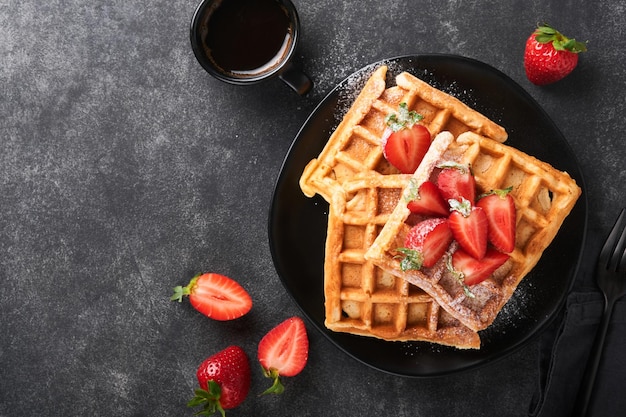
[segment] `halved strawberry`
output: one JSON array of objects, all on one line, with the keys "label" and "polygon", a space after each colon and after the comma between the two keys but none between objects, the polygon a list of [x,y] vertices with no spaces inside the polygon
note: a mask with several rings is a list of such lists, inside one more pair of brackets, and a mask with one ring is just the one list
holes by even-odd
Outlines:
[{"label": "halved strawberry", "polygon": [[455,199],[460,201],[463,198],[474,204],[476,197],[476,185],[474,177],[469,166],[465,164],[460,164],[453,162],[445,162],[437,166],[443,170],[438,175],[436,182],[441,194],[445,200]]},{"label": "halved strawberry", "polygon": [[449,219],[449,226],[455,239],[464,250],[476,259],[480,259],[484,256],[487,249],[488,235],[488,223],[486,215],[483,209],[479,207],[472,206],[468,200],[463,199],[461,202],[454,200],[449,200],[452,210]]},{"label": "halved strawberry", "polygon": [[190,303],[197,310],[203,314],[215,320],[224,321],[238,318],[246,314],[252,308],[252,299],[246,290],[238,283],[232,279],[220,274],[212,273],[207,273],[203,274],[199,274],[192,278],[187,286],[178,286],[174,288],[174,293],[170,299],[174,301],[182,302],[183,296],[189,296]]},{"label": "halved strawberry", "polygon": [[430,146],[431,140],[431,134],[425,126],[417,124],[423,117],[414,111],[409,111],[406,103],[400,103],[397,113],[392,113],[386,117],[386,122],[389,127],[387,133],[390,133],[382,139],[383,156],[395,167],[401,172],[405,174],[411,174],[416,170]]},{"label": "halved strawberry", "polygon": [[425,181],[418,187],[413,180],[409,182],[410,196],[411,199],[407,205],[410,211],[415,214],[419,214],[427,216],[441,216],[446,217],[449,213],[449,205],[443,198],[437,186],[432,181]]},{"label": "halved strawberry", "polygon": [[251,372],[248,357],[241,347],[233,345],[228,347],[204,360],[197,369],[196,375],[200,388],[195,390],[195,396],[186,404],[190,407],[204,407],[195,415],[210,415],[218,411],[224,417],[226,409],[231,409],[240,405],[248,395],[251,382]]},{"label": "halved strawberry", "polygon": [[478,260],[466,252],[462,249],[458,249],[452,256],[452,267],[463,274],[463,280],[464,284],[469,286],[477,284],[485,280],[509,259],[509,255],[500,252],[490,247],[486,252],[482,259]]},{"label": "halved strawberry", "polygon": [[261,394],[266,394],[270,393],[279,394],[284,391],[284,387],[280,381],[280,376],[292,377],[300,373],[307,363],[309,343],[305,325],[301,318],[294,316],[282,322],[267,333],[260,341],[258,347],[258,359],[264,370],[264,375],[269,378],[273,379],[273,385]]},{"label": "halved strawberry", "polygon": [[501,190],[495,190],[480,198],[477,203],[477,206],[482,208],[486,214],[489,226],[488,238],[492,245],[493,245],[502,252],[509,253],[513,251],[515,247],[516,221],[516,210],[514,201],[509,193],[512,188],[511,187]]},{"label": "halved strawberry", "polygon": [[404,263],[405,269],[419,269],[422,267],[432,267],[443,255],[448,248],[453,239],[453,236],[446,218],[431,218],[422,221],[411,228],[405,238],[405,246],[408,250],[417,252],[417,254],[413,254],[417,259],[409,259],[414,264],[408,265],[406,261],[411,257],[412,253],[404,253],[408,256]]}]

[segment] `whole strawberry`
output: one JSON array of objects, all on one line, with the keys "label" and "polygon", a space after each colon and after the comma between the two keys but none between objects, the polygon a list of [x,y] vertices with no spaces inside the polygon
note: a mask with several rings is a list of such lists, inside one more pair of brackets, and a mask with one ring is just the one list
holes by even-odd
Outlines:
[{"label": "whole strawberry", "polygon": [[231,409],[240,405],[245,399],[249,391],[251,382],[251,372],[248,358],[245,352],[238,346],[230,346],[211,356],[202,362],[198,368],[196,373],[200,388],[195,390],[195,396],[186,404],[190,407],[204,407],[195,415],[210,415],[218,411],[224,417],[226,409]]},{"label": "whole strawberry", "polygon": [[545,85],[553,83],[562,79],[571,73],[577,65],[578,61],[578,53],[586,51],[586,44],[568,38],[547,24],[539,26],[527,40],[524,55],[524,65],[527,77],[534,85]]}]

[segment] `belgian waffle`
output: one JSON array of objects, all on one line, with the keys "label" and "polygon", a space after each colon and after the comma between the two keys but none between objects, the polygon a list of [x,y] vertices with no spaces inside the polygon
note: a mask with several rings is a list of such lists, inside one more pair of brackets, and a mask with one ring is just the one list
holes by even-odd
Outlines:
[{"label": "belgian waffle", "polygon": [[330,205],[326,246],[324,291],[325,295],[325,326],[332,330],[396,341],[407,340],[425,341],[462,348],[480,348],[480,339],[478,334],[463,325],[435,302],[431,296],[416,286],[383,270],[364,258],[365,253],[377,236],[396,206],[411,175],[391,175],[383,176],[370,173],[357,176],[343,183],[342,190],[334,194]]},{"label": "belgian waffle", "polygon": [[375,70],[340,123],[334,131],[319,156],[308,163],[300,179],[300,186],[305,195],[310,197],[317,193],[329,201],[333,193],[339,190],[342,183],[357,174],[373,171],[381,175],[398,174],[397,170],[387,162],[382,153],[381,140],[386,129],[385,118],[389,113],[396,112],[400,103],[406,102],[410,110],[415,110],[424,117],[420,123],[428,128],[433,138],[441,131],[451,131],[455,136],[465,131],[474,131],[503,143],[507,138],[507,133],[502,127],[450,95],[431,86],[427,83],[406,72],[399,74],[396,78],[396,85],[386,88],[387,66],[382,66]]},{"label": "belgian waffle", "polygon": [[446,261],[456,248],[454,243],[438,263],[430,269],[401,271],[396,249],[403,246],[404,237],[410,225],[410,213],[405,202],[399,202],[377,238],[366,253],[365,258],[384,270],[421,288],[429,294],[445,309],[469,328],[478,331],[490,325],[522,279],[538,262],[543,252],[552,241],[566,217],[572,209],[581,193],[580,189],[568,174],[518,150],[471,132],[462,133],[456,138],[446,131],[436,137],[423,161],[413,176],[414,181],[419,184],[435,175],[437,165],[444,161],[453,161],[470,164],[474,173],[479,193],[491,190],[512,187],[510,194],[515,202],[517,214],[516,245],[507,262],[488,279],[467,289],[446,267]]},{"label": "belgian waffle", "polygon": [[388,273],[364,259],[364,254],[385,223],[409,177],[400,175],[383,157],[380,143],[386,129],[385,116],[398,110],[398,105],[403,102],[425,118],[421,121],[434,136],[443,129],[459,133],[470,130],[480,132],[499,141],[505,141],[508,135],[503,128],[453,97],[406,73],[396,76],[396,86],[387,87],[387,66],[381,66],[373,72],[356,99],[331,136],[319,156],[306,166],[300,180],[301,189],[307,197],[318,193],[330,203],[326,250],[324,283],[326,316],[325,325],[331,330],[381,338],[387,340],[423,340],[464,348],[479,348],[480,340],[477,333],[464,326],[421,289]]}]

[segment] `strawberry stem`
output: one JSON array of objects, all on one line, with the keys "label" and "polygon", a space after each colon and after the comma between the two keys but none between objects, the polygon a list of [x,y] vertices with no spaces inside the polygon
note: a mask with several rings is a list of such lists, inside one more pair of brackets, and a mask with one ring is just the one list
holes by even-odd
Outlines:
[{"label": "strawberry stem", "polygon": [[202,410],[198,411],[195,415],[201,415],[208,416],[213,414],[217,411],[220,412],[221,416],[225,417],[225,411],[221,405],[219,400],[221,396],[221,389],[218,383],[210,379],[207,384],[207,390],[199,388],[194,391],[195,395],[186,405],[190,407],[194,407],[203,406]]},{"label": "strawberry stem", "polygon": [[274,394],[282,394],[284,391],[284,387],[280,380],[279,373],[276,369],[272,368],[269,370],[263,369],[265,376],[269,378],[273,379],[273,384],[267,389],[259,395]]},{"label": "strawberry stem", "polygon": [[386,116],[385,121],[388,126],[395,132],[408,127],[409,128],[423,119],[423,116],[415,111],[412,110],[410,111],[406,102],[399,103],[398,113],[391,113]]},{"label": "strawberry stem", "polygon": [[419,183],[416,178],[411,178],[407,187],[408,191],[406,196],[405,197],[405,202],[409,203],[409,202],[420,198],[419,191]]},{"label": "strawberry stem", "polygon": [[480,195],[479,195],[478,199],[484,198],[484,197],[495,194],[501,198],[503,198],[511,192],[513,188],[513,186],[509,186],[509,187],[502,189],[494,189]]},{"label": "strawberry stem", "polygon": [[560,51],[568,51],[574,53],[578,53],[587,51],[586,44],[567,37],[549,25],[544,23],[543,25],[539,25],[535,32],[535,38],[538,43],[551,43],[555,50]]},{"label": "strawberry stem", "polygon": [[171,301],[175,301],[182,302],[183,297],[191,294],[192,290],[195,285],[200,273],[192,278],[187,286],[178,286],[174,287],[174,294],[170,298]]},{"label": "strawberry stem", "polygon": [[448,202],[450,206],[450,211],[457,211],[463,215],[463,217],[467,217],[470,215],[472,208],[471,202],[461,196],[461,201],[454,199],[449,199]]},{"label": "strawberry stem", "polygon": [[406,248],[396,248],[397,251],[404,255],[397,255],[395,258],[401,259],[400,263],[400,267],[402,271],[415,270],[420,270],[422,266],[423,262],[423,254],[417,250]]},{"label": "strawberry stem", "polygon": [[457,169],[462,173],[464,174],[468,172],[470,172],[470,168],[468,164],[462,164],[455,161],[444,161],[435,166],[438,168],[444,169],[448,168]]},{"label": "strawberry stem", "polygon": [[448,257],[446,261],[446,265],[448,270],[459,282],[462,286],[465,294],[468,298],[475,298],[475,296],[464,282],[465,275],[463,272],[456,269],[454,267],[452,264],[452,258]]}]

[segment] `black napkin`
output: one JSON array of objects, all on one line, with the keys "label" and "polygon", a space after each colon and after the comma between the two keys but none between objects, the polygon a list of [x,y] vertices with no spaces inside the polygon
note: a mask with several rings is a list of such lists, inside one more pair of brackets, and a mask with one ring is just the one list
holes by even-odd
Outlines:
[{"label": "black napkin", "polygon": [[[530,405],[529,417],[571,417],[574,413],[574,408],[580,385],[583,379],[588,358],[594,342],[596,331],[599,327],[605,300],[593,281],[593,267],[583,268],[561,314],[541,336],[539,344],[539,379],[537,388]],[[616,303],[611,322],[605,342],[604,352],[596,379],[594,392],[589,409],[589,416],[626,416],[626,296]],[[591,243],[596,247],[601,247],[603,240]],[[596,260],[596,253],[592,259]]]}]

